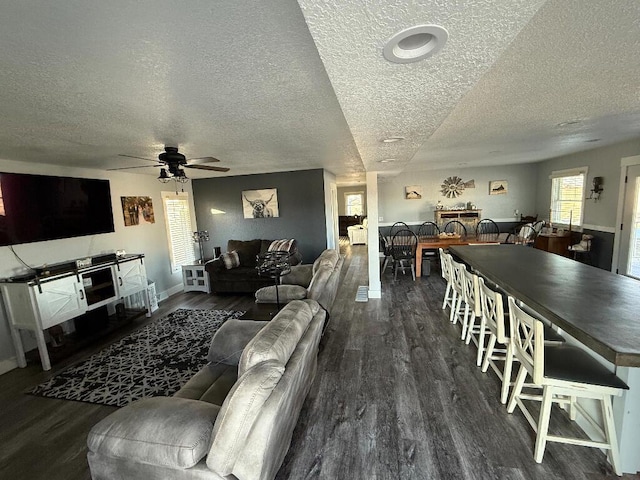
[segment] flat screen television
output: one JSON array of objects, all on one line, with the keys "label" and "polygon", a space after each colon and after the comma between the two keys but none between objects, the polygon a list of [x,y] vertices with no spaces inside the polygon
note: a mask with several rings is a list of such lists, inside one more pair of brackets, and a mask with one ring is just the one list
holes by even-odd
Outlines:
[{"label": "flat screen television", "polygon": [[114,232],[114,225],[109,180],[64,177],[0,172],[0,242],[2,246]]}]

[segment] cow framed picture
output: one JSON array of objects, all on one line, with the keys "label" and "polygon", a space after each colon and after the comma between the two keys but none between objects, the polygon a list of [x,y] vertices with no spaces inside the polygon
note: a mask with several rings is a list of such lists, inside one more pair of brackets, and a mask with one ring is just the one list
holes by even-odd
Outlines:
[{"label": "cow framed picture", "polygon": [[279,217],[278,201],[277,194],[277,189],[272,188],[270,189],[253,190],[243,191],[242,194],[242,198],[244,218],[270,218]]}]

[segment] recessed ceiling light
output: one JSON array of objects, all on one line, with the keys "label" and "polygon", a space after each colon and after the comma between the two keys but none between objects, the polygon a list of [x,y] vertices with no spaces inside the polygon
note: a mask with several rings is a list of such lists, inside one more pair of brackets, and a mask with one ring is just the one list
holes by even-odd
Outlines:
[{"label": "recessed ceiling light", "polygon": [[389,61],[395,63],[408,63],[415,62],[429,57],[439,52],[444,46],[448,38],[448,32],[442,27],[435,25],[419,25],[402,30],[391,37],[387,42],[383,49],[383,56]]},{"label": "recessed ceiling light", "polygon": [[404,137],[398,136],[394,137],[392,137],[386,138],[381,141],[384,143],[393,143],[398,142],[404,140]]},{"label": "recessed ceiling light", "polygon": [[601,140],[600,138],[594,138],[596,139],[591,139],[584,141],[587,143],[597,142]]},{"label": "recessed ceiling light", "polygon": [[390,159],[385,159],[379,160],[379,163],[391,163],[396,161],[396,159],[394,158],[388,158]]}]

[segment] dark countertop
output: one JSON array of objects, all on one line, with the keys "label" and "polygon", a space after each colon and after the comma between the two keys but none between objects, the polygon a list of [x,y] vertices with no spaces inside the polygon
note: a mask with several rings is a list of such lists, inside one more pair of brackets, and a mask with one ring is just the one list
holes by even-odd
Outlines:
[{"label": "dark countertop", "polygon": [[640,367],[640,281],[580,263],[574,260],[533,248],[517,245],[476,246],[454,246],[449,249],[452,254],[469,265],[481,275],[518,299],[588,347],[616,365]]}]

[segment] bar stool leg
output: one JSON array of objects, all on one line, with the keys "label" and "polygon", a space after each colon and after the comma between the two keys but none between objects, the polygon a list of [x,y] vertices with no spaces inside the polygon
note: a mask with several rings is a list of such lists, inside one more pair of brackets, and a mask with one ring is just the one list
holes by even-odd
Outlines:
[{"label": "bar stool leg", "polygon": [[490,357],[492,356],[496,341],[497,337],[491,333],[489,340],[482,365],[481,370],[484,374],[487,372],[490,361]]},{"label": "bar stool leg", "polygon": [[549,386],[545,386],[544,388],[542,401],[537,428],[537,433],[534,454],[534,458],[537,463],[541,463],[543,458],[546,445],[551,410],[553,397],[553,387]]},{"label": "bar stool leg", "polygon": [[603,429],[605,434],[607,443],[611,446],[607,454],[607,455],[616,475],[621,476],[622,472],[620,463],[619,452],[616,433],[615,430],[615,424],[613,416],[612,401],[610,395],[604,395],[601,400],[604,425]]},{"label": "bar stool leg", "polygon": [[509,400],[507,409],[508,413],[513,413],[516,405],[516,399],[520,394],[522,390],[527,373],[527,371],[525,367],[521,365],[517,375],[515,383]]},{"label": "bar stool leg", "polygon": [[[478,336],[478,347],[476,363],[478,367],[481,365],[483,352],[485,347],[484,342],[485,344],[485,339],[486,327],[484,318],[481,318],[480,323],[480,328]],[[470,340],[470,334],[469,337]]]},{"label": "bar stool leg", "polygon": [[513,349],[513,345],[511,341],[508,342],[507,348],[504,368],[502,381],[501,398],[501,403],[506,404],[508,399],[509,387],[511,383],[511,378],[514,356]]}]

